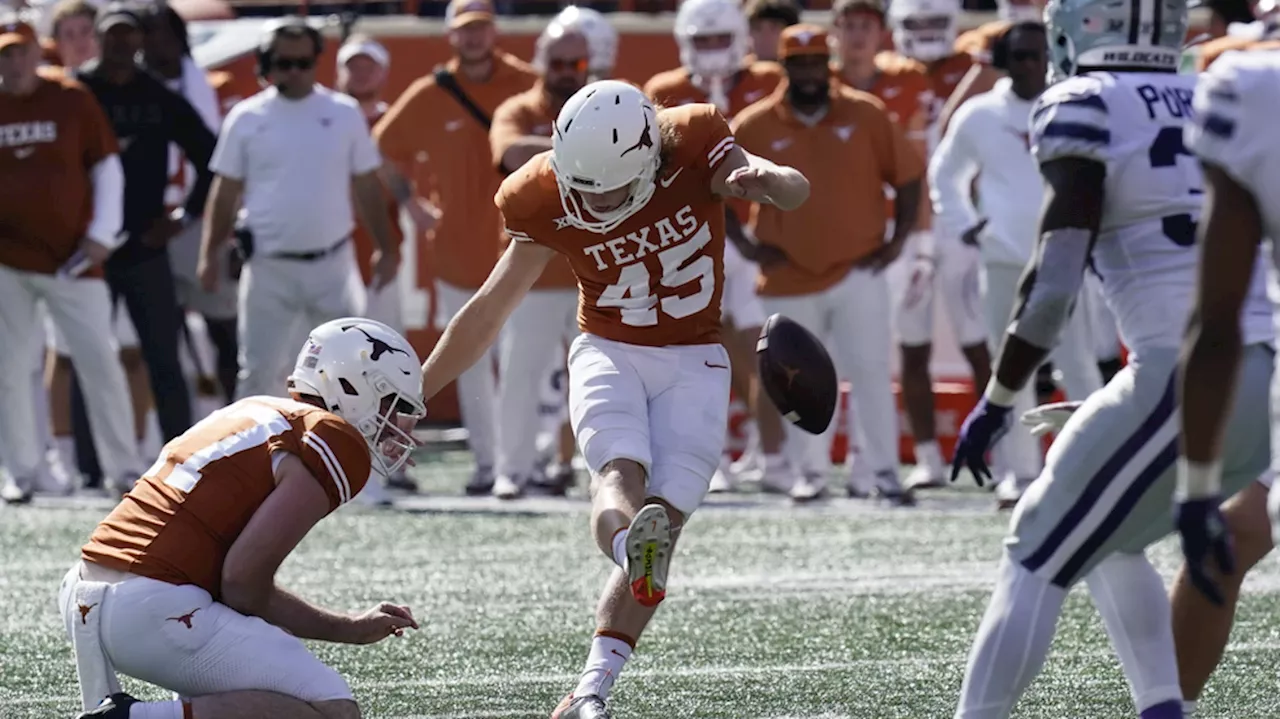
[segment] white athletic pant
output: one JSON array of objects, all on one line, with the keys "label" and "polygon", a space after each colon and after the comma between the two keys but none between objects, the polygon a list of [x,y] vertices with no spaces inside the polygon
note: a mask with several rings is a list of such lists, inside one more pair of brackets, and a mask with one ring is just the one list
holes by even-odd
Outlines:
[{"label": "white athletic pant", "polygon": [[240,281],[238,323],[240,372],[237,388],[237,398],[259,395],[284,396],[286,389],[280,380],[289,372],[311,329],[330,320],[361,315],[364,311],[365,293],[350,241],[326,257],[311,261],[289,260],[257,254],[246,264]]},{"label": "white athletic pant", "polygon": [[527,477],[534,473],[537,461],[537,437],[541,429],[539,401],[546,382],[547,368],[556,363],[565,367],[567,346],[578,334],[576,317],[577,291],[573,289],[531,290],[508,319],[499,343],[501,375],[498,383],[497,406],[502,409],[497,418],[497,455],[496,474]]},{"label": "white athletic pant", "polygon": [[[494,468],[496,458],[496,447],[497,381],[494,370],[494,365],[502,340],[500,339],[486,356],[459,376],[456,383],[461,420],[469,435],[469,445],[479,468]],[[437,326],[444,328],[471,297],[474,291],[455,287],[440,281],[436,282]]]},{"label": "white athletic pant", "polygon": [[0,439],[0,446],[12,475],[25,478],[35,474],[43,460],[43,448],[35,424],[37,415],[30,383],[37,355],[32,348],[40,346],[45,336],[36,305],[42,299],[52,320],[62,331],[82,388],[95,445],[105,476],[118,479],[138,470],[139,461],[134,433],[134,418],[127,383],[112,333],[110,293],[104,279],[66,279],[49,275],[19,271],[0,265],[0,349]]},{"label": "white athletic pant", "polygon": [[[1102,386],[1101,376],[1097,367],[1087,313],[1077,310],[1072,315],[1050,356],[1055,369],[1061,373],[1063,387],[1068,399],[1082,401]],[[998,468],[1012,473],[1021,480],[1037,477],[1043,465],[1043,456],[1039,440],[1031,435],[1029,429],[1017,421],[1017,417],[1035,405],[1034,383],[1029,383],[1019,394],[1014,409],[1015,418],[1009,431],[994,450]],[[998,352],[1018,297],[1018,287],[1024,268],[1013,265],[989,264],[984,267],[984,287],[993,357]]]},{"label": "white athletic pant", "polygon": [[401,294],[398,274],[397,279],[380,289],[375,289],[371,286],[367,288],[367,298],[364,316],[387,325],[400,334],[405,333]]},{"label": "white athletic pant", "polygon": [[[799,323],[820,338],[828,338],[827,347],[839,377],[851,383],[852,411],[856,413],[864,442],[860,447],[859,458],[873,472],[896,469],[898,465],[898,421],[892,389],[891,355],[892,349],[891,319],[892,307],[887,276],[867,270],[853,270],[837,284],[817,294],[787,297],[762,297],[768,314],[780,313]],[[827,432],[820,436],[811,435],[793,425],[787,424],[787,456],[801,471],[824,473],[830,468],[830,438],[836,423],[834,419]]]}]

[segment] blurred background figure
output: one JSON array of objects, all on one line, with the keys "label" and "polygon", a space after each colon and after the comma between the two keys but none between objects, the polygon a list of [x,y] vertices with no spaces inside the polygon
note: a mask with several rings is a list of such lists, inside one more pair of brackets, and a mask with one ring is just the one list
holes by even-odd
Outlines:
[{"label": "blurred background figure", "polygon": [[[507,321],[499,343],[501,375],[498,388],[497,461],[493,495],[503,500],[521,496],[529,484],[539,481],[536,443],[540,424],[539,401],[548,367],[566,365],[565,347],[577,336],[577,281],[565,257],[555,257]],[[494,165],[505,175],[515,171],[539,153],[552,150],[551,132],[554,122],[566,100],[589,82],[592,52],[586,35],[553,20],[537,39],[533,66],[541,76],[536,86],[505,101],[495,110],[490,137]],[[568,486],[551,487],[558,494],[566,493]]]},{"label": "blurred background figure", "polygon": [[748,0],[743,8],[749,23],[751,51],[747,58],[747,62],[762,61],[778,61],[777,53],[779,40],[784,29],[799,22],[800,18],[800,6],[792,0]]},{"label": "blurred background figure", "polygon": [[120,242],[124,186],[116,139],[101,108],[89,92],[60,73],[40,70],[41,50],[33,27],[10,15],[0,33],[0,124],[23,129],[13,135],[27,140],[0,156],[0,224],[6,228],[5,241],[0,243],[0,347],[0,433],[0,444],[9,474],[0,494],[7,503],[29,502],[43,470],[31,379],[42,337],[36,304],[43,303],[55,324],[62,329],[86,387],[86,399],[110,484],[126,487],[138,470],[137,448],[132,436],[133,418],[125,380],[111,335],[111,298],[100,268]]},{"label": "blurred background figure", "polygon": [[53,57],[46,56],[46,60],[56,60],[56,64],[69,69],[73,69],[98,56],[99,48],[94,25],[97,12],[96,6],[84,0],[62,0],[52,7],[50,35]]},{"label": "blurred background figure", "polygon": [[[373,131],[385,160],[383,178],[402,209],[409,213],[420,233],[429,235],[436,279],[436,326],[444,328],[487,278],[498,258],[503,225],[493,199],[503,175],[494,172],[489,136],[494,110],[507,98],[531,88],[539,77],[526,63],[495,47],[498,35],[493,7],[489,0],[452,0],[445,19],[454,56],[432,74],[420,78],[401,95]],[[496,454],[497,349],[486,359],[461,374],[456,383],[461,419],[477,466],[465,489],[469,495],[485,495],[493,491]]]}]

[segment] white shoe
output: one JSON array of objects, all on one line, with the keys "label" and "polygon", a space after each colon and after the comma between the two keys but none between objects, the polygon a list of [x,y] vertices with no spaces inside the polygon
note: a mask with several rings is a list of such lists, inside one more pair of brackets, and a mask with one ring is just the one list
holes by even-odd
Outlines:
[{"label": "white shoe", "polygon": [[807,502],[825,498],[827,490],[825,476],[820,473],[805,473],[790,489],[789,494],[794,502]]},{"label": "white shoe", "polygon": [[938,467],[928,466],[924,464],[918,464],[910,472],[904,482],[907,489],[912,490],[941,488],[947,485],[945,469]]},{"label": "white shoe", "polygon": [[65,465],[60,452],[51,448],[46,453],[46,464],[45,469],[38,478],[36,489],[40,494],[55,496],[69,496],[79,487],[83,486],[83,481],[81,475]]},{"label": "white shoe", "polygon": [[739,459],[731,463],[729,469],[730,473],[738,477],[742,477],[749,474],[758,474],[762,472],[764,468],[763,461],[763,455],[758,452],[743,452]]},{"label": "white shoe", "polygon": [[997,484],[995,490],[998,510],[1012,509],[1019,502],[1027,487],[1035,480],[1029,479],[1018,479],[1010,476]]},{"label": "white shoe", "polygon": [[16,505],[29,503],[34,495],[34,478],[17,478],[9,474],[2,488],[0,486],[0,497],[5,503]]},{"label": "white shoe", "polygon": [[782,454],[778,454],[764,456],[764,461],[757,465],[756,469],[738,475],[739,482],[745,484],[757,484],[762,492],[773,494],[789,494],[794,486],[801,480],[801,475]]},{"label": "white shoe", "polygon": [[865,499],[872,497],[876,491],[876,477],[864,463],[856,461],[851,465],[846,487],[848,495],[852,498]]},{"label": "white shoe", "polygon": [[626,540],[627,568],[629,585],[634,599],[643,606],[654,607],[663,602],[673,543],[669,517],[666,508],[658,504],[650,504],[643,507],[630,524]]},{"label": "white shoe", "polygon": [[725,493],[735,491],[737,483],[730,464],[726,457],[722,457],[720,464],[710,481],[708,493]]},{"label": "white shoe", "polygon": [[506,500],[510,500],[520,498],[524,493],[524,484],[523,479],[517,476],[501,474],[495,477],[492,492],[493,496],[499,499]]}]

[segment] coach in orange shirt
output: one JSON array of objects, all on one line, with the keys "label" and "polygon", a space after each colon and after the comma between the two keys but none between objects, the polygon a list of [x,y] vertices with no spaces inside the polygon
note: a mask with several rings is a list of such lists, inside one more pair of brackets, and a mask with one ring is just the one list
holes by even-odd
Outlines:
[{"label": "coach in orange shirt", "polygon": [[[490,161],[489,130],[494,111],[504,100],[533,86],[538,76],[528,65],[495,47],[497,35],[492,4],[487,0],[452,0],[446,14],[450,42],[456,54],[445,66],[413,83],[397,100],[373,131],[384,160],[384,179],[402,208],[410,213],[422,232],[433,231],[431,267],[436,278],[437,325],[444,327],[484,281],[496,263],[500,251],[501,219],[492,201],[502,178]],[[468,494],[487,494],[492,490],[495,464],[496,380],[490,362],[480,362],[459,376],[457,387],[461,416],[478,469],[467,487]],[[436,189],[431,204],[422,196],[428,187]]]},{"label": "coach in orange shirt", "polygon": [[[891,302],[887,279],[882,271],[898,257],[917,220],[924,162],[890,118],[883,104],[871,95],[830,83],[828,34],[819,27],[805,24],[789,27],[781,37],[779,54],[789,78],[771,97],[743,111],[734,122],[736,140],[746,151],[795,168],[810,178],[813,193],[801,209],[785,214],[761,205],[753,207],[751,221],[758,243],[776,249],[762,266],[758,288],[768,311],[786,314],[829,342],[838,373],[851,381],[854,410],[860,415],[866,441],[862,456],[874,471],[876,492],[895,503],[910,503],[911,495],[902,490],[897,474],[897,418],[891,384]],[[806,472],[791,494],[800,501],[823,495],[829,463],[828,442],[790,428],[787,452]],[[895,205],[894,234],[885,242],[887,216],[883,185],[893,186],[900,201]]]},{"label": "coach in orange shirt", "polygon": [[[509,318],[499,344],[501,374],[498,391],[497,473],[492,493],[503,500],[519,497],[536,474],[537,453],[536,440],[540,425],[539,400],[546,371],[553,361],[565,366],[565,349],[577,335],[577,281],[566,258],[555,256]],[[587,83],[591,61],[591,48],[585,35],[553,20],[538,38],[533,65],[542,75],[536,86],[509,99],[497,108],[490,134],[493,163],[502,173],[513,172],[539,153],[551,149],[551,128],[565,101]]]}]

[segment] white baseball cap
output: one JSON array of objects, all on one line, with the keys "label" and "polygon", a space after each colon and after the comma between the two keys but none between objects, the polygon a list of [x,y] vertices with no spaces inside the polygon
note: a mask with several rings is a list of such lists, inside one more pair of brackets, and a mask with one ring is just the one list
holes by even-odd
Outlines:
[{"label": "white baseball cap", "polygon": [[352,58],[362,55],[367,56],[383,68],[389,68],[390,62],[390,55],[386,48],[380,43],[372,39],[364,39],[344,44],[339,50],[337,56],[337,62],[339,66],[345,66]]}]

